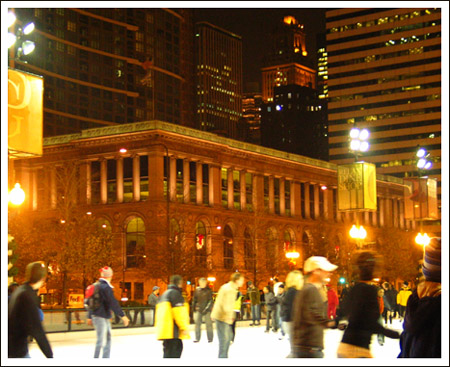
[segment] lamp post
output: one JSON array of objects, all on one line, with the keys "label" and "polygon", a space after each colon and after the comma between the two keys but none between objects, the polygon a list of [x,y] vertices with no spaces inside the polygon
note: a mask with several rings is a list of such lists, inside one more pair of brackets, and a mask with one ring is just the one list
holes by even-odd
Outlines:
[{"label": "lamp post", "polygon": [[298,252],[294,250],[286,253],[286,257],[289,261],[290,268],[291,267],[293,267],[297,265],[297,260],[300,256],[299,252]]},{"label": "lamp post", "polygon": [[355,127],[350,130],[349,137],[350,144],[349,147],[350,151],[355,155],[355,161],[357,162],[359,157],[365,152],[369,150],[370,145],[367,141],[370,135],[369,129],[363,129],[361,130]]},{"label": "lamp post", "polygon": [[16,58],[19,59],[23,56],[28,55],[34,51],[35,47],[35,43],[25,37],[29,35],[34,31],[35,27],[33,22],[27,24],[23,27],[15,27],[17,19],[15,14],[13,10],[9,10],[7,17],[7,21],[8,29],[12,28],[11,31],[8,31],[7,40],[8,49],[10,50],[10,57],[11,67],[14,68]]}]

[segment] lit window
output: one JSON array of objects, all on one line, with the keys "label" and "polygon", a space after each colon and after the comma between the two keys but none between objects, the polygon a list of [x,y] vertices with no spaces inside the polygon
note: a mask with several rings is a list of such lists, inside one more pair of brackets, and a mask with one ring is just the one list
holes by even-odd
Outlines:
[{"label": "lit window", "polygon": [[67,23],[67,30],[74,32],[76,32],[76,23],[69,21]]}]

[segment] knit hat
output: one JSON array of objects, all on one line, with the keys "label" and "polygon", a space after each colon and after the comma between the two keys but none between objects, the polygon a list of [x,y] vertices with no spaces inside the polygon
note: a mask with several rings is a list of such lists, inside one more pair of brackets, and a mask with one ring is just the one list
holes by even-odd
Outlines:
[{"label": "knit hat", "polygon": [[441,283],[441,238],[433,237],[435,238],[431,238],[429,245],[425,246],[423,265],[422,267],[423,273],[427,281],[437,282]]},{"label": "knit hat", "polygon": [[153,288],[153,292],[160,289],[158,286],[154,286]]},{"label": "knit hat", "polygon": [[101,277],[106,278],[111,278],[113,275],[113,271],[110,267],[106,266],[100,269],[100,271]]}]

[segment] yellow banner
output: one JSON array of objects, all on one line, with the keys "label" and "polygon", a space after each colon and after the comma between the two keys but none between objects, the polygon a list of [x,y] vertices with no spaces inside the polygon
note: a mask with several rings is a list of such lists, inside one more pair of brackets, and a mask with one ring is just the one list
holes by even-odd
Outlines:
[{"label": "yellow banner", "polygon": [[338,166],[338,211],[377,211],[376,181],[376,169],[375,165],[369,163],[361,162],[362,163],[357,163]]},{"label": "yellow banner", "polygon": [[27,73],[18,70],[8,69],[8,151],[12,156],[23,157],[29,156],[42,155],[43,131],[43,78],[38,76]]}]

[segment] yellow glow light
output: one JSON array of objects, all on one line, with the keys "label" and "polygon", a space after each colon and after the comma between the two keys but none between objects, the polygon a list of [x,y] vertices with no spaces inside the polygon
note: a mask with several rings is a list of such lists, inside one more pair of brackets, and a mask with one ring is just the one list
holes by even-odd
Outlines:
[{"label": "yellow glow light", "polygon": [[215,282],[216,280],[216,278],[214,277],[209,277],[206,279],[210,282]]},{"label": "yellow glow light", "polygon": [[21,187],[19,183],[16,183],[14,188],[10,191],[9,196],[9,200],[13,205],[20,206],[25,200],[25,193],[23,189]]},{"label": "yellow glow light", "polygon": [[420,233],[419,232],[415,239],[415,241],[416,243],[425,247],[425,246],[429,245],[430,241],[430,237],[427,234],[427,233],[424,234]]},{"label": "yellow glow light", "polygon": [[303,51],[302,54],[303,56],[307,56],[308,52],[307,54],[307,51]]},{"label": "yellow glow light", "polygon": [[286,258],[291,259],[296,259],[300,257],[300,254],[297,252],[290,252],[286,253]]}]

